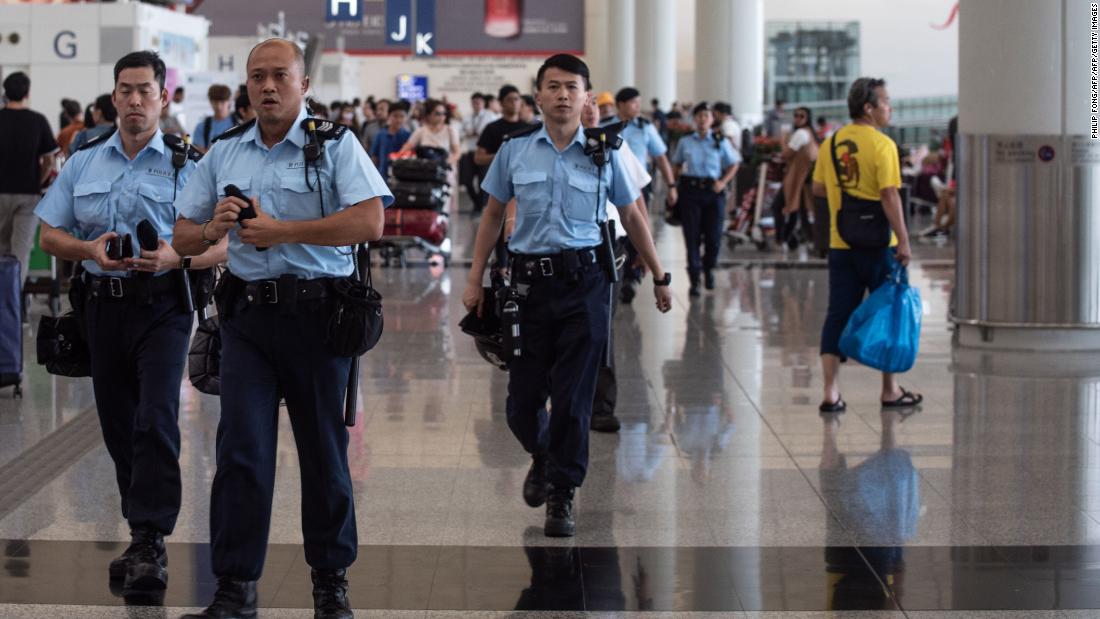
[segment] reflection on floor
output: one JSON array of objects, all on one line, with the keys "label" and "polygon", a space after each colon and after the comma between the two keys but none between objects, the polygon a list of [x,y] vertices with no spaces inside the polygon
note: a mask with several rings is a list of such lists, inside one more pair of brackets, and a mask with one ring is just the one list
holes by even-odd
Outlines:
[{"label": "reflection on floor", "polygon": [[[386,335],[362,365],[359,424],[351,432],[351,456],[362,557],[351,575],[354,606],[397,617],[515,616],[504,611],[692,611],[738,617],[1090,617],[1100,605],[1100,369],[1086,359],[954,352],[947,316],[953,276],[942,247],[921,248],[910,276],[925,301],[920,359],[901,383],[927,397],[920,410],[885,413],[877,405],[878,376],[856,365],[841,371],[847,414],[823,418],[815,411],[822,390],[816,348],[827,297],[827,272],[819,265],[758,263],[721,270],[717,289],[693,301],[687,296],[679,231],[657,225],[658,250],[674,275],[675,308],[666,316],[655,311],[645,283],[633,305],[620,308],[616,323],[620,434],[593,436],[590,476],[577,498],[578,536],[565,542],[541,536],[542,512],[525,507],[519,492],[528,461],[503,422],[506,374],[484,363],[457,326],[464,267],[376,268],[375,279],[385,296]],[[218,402],[182,385],[184,508],[171,544],[171,586],[161,608],[127,606],[106,587],[106,563],[128,534],[119,517],[112,470],[98,433],[89,381],[50,376],[28,364],[23,401],[0,391],[0,539],[4,539],[0,591],[0,617],[164,617],[205,601],[210,589],[207,524]],[[268,617],[309,617],[308,572],[300,553],[299,481],[294,443],[283,420],[270,555],[262,587]],[[461,217],[455,228],[458,256],[468,248],[470,222]],[[27,360],[33,360],[33,333],[27,328]]]}]

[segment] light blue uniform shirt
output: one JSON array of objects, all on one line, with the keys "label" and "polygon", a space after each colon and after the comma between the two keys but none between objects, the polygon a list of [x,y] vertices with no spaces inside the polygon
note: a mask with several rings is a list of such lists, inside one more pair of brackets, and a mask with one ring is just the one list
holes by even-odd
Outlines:
[{"label": "light blue uniform shirt", "polygon": [[668,149],[657,130],[651,122],[643,122],[641,118],[635,118],[624,126],[620,134],[640,162],[645,163],[647,155],[656,158],[666,154]]},{"label": "light blue uniform shirt", "polygon": [[741,162],[741,155],[733,149],[728,139],[722,139],[720,145],[716,145],[712,132],[708,130],[706,136],[701,138],[697,132],[693,132],[680,138],[671,160],[674,165],[683,164],[681,174],[688,176],[708,178],[716,180],[722,176],[723,170]]},{"label": "light blue uniform shirt", "polygon": [[193,143],[203,148],[208,148],[209,146],[205,137],[204,127],[206,123],[206,118],[210,119],[211,128],[209,134],[209,142],[211,143],[220,135],[234,126],[234,121],[232,115],[220,120],[215,119],[211,115],[198,122],[191,136]]},{"label": "light blue uniform shirt", "polygon": [[630,205],[638,198],[639,193],[614,150],[600,177],[596,166],[584,152],[584,129],[579,127],[573,139],[563,151],[557,151],[544,126],[534,133],[506,140],[494,159],[481,185],[483,189],[503,204],[515,197],[517,202],[515,227],[508,244],[510,251],[522,254],[550,254],[598,245],[602,239],[599,223],[607,218],[605,202],[609,201],[620,208]]},{"label": "light blue uniform shirt", "polygon": [[[270,149],[263,143],[258,125],[254,124],[239,134],[216,141],[202,160],[175,204],[182,216],[200,224],[211,219],[217,202],[225,196],[225,186],[235,184],[246,196],[258,198],[260,209],[277,220],[315,220],[374,197],[381,197],[384,207],[393,203],[393,196],[352,131],[345,132],[339,140],[327,140],[319,167],[321,193],[313,163],[309,167],[309,184],[305,177],[305,161],[302,148],[306,141],[306,132],[300,125],[307,115],[304,107],[283,140]],[[247,281],[276,278],[284,274],[293,274],[305,279],[346,276],[354,270],[350,248],[300,244],[279,244],[262,252],[240,241],[237,227],[229,232],[228,261],[230,272]],[[324,209],[322,213],[319,195],[323,195]]]},{"label": "light blue uniform shirt", "polygon": [[[170,242],[177,213],[172,203],[174,189],[180,191],[197,166],[190,158],[179,172],[177,185],[175,169],[171,165],[172,151],[164,143],[162,133],[158,130],[132,161],[126,156],[118,131],[104,142],[73,154],[34,211],[41,220],[82,240],[92,240],[111,230],[121,235],[131,234],[135,256],[140,250],[136,235],[137,224],[145,218],[154,225],[160,238]],[[130,276],[129,272],[105,272],[93,261],[85,260],[83,267],[94,275]]]}]

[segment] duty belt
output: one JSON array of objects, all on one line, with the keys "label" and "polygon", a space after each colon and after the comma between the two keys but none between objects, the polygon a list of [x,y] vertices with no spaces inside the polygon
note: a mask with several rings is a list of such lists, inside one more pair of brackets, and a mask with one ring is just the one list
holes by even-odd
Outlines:
[{"label": "duty belt", "polygon": [[150,272],[150,277],[125,277],[85,275],[85,280],[88,292],[89,298],[119,301],[135,301],[176,291],[176,285],[170,273],[154,278]]},{"label": "duty belt", "polygon": [[[598,263],[598,257],[597,248],[586,248],[574,250],[566,250],[558,254],[543,255],[525,254],[513,254],[513,274],[520,279],[530,280],[560,276],[571,275],[579,268]],[[569,263],[574,261],[575,268],[568,267]]]},{"label": "duty belt", "polygon": [[703,177],[681,175],[679,179],[679,184],[683,187],[688,187],[698,189],[703,189],[712,190],[715,179]]},{"label": "duty belt", "polygon": [[313,300],[328,296],[331,280],[327,278],[308,280],[291,276],[279,279],[248,281],[244,282],[244,298],[248,304],[253,306],[264,305],[277,305],[283,303]]}]

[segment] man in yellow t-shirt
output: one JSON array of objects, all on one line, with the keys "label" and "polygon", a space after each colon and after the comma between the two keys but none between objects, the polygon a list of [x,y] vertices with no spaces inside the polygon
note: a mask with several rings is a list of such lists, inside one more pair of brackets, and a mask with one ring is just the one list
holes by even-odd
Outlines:
[{"label": "man in yellow t-shirt", "polygon": [[[824,398],[818,410],[825,413],[843,412],[846,408],[837,385],[839,364],[846,359],[839,349],[839,339],[850,317],[868,292],[873,290],[886,280],[895,260],[903,266],[908,266],[911,252],[899,191],[901,183],[899,159],[896,144],[879,130],[889,125],[891,113],[890,99],[883,79],[859,78],[851,86],[848,97],[849,112],[852,122],[837,131],[821,145],[813,176],[813,194],[819,197],[827,196],[830,219],[829,284],[829,306],[822,332],[820,348],[824,381]],[[842,190],[857,199],[880,201],[892,231],[889,247],[880,249],[853,249],[839,235],[836,218],[842,203]],[[922,397],[898,386],[895,375],[883,372],[881,398],[883,408],[912,406],[921,403]],[[832,154],[835,145],[836,163]]]}]

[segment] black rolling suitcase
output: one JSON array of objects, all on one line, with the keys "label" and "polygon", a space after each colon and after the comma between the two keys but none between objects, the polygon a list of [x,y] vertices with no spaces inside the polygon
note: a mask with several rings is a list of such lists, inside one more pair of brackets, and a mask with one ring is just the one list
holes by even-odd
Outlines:
[{"label": "black rolling suitcase", "polygon": [[406,181],[396,181],[392,187],[392,191],[395,197],[394,206],[398,208],[411,208],[443,210],[449,196],[444,186],[433,183]]},{"label": "black rolling suitcase", "polygon": [[442,184],[446,183],[448,170],[447,166],[438,162],[422,159],[399,159],[391,162],[391,170],[394,178],[400,181],[409,181],[432,182]]},{"label": "black rolling suitcase", "polygon": [[14,397],[22,397],[21,383],[23,367],[22,322],[22,298],[21,293],[22,275],[19,261],[13,255],[0,256],[0,388],[14,386]]}]

